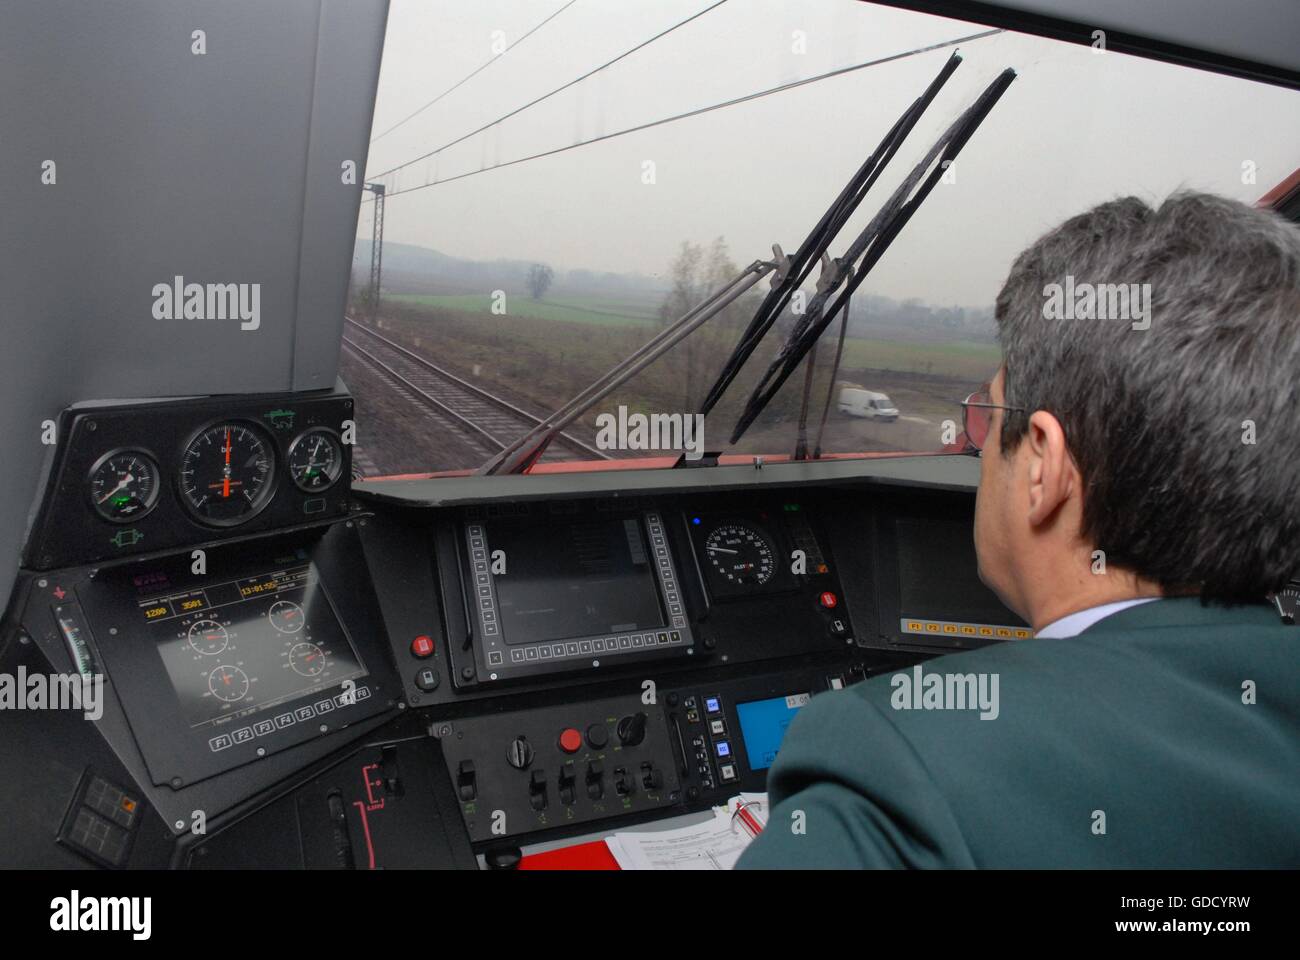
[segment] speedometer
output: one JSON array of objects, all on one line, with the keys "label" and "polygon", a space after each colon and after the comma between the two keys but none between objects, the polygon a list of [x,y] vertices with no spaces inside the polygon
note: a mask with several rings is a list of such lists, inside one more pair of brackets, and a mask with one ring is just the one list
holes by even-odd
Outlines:
[{"label": "speedometer", "polygon": [[767,538],[759,531],[745,524],[729,523],[717,527],[710,531],[703,546],[708,560],[721,576],[732,583],[766,585],[772,578],[775,571],[774,550]]},{"label": "speedometer", "polygon": [[179,478],[179,485],[185,505],[199,521],[214,526],[230,526],[245,522],[265,508],[273,491],[275,458],[271,443],[255,427],[236,421],[211,426],[200,433],[185,447]]}]

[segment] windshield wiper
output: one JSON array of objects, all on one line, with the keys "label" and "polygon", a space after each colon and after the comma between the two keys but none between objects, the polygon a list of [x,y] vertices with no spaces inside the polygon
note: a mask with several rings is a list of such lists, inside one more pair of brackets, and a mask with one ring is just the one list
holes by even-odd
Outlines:
[{"label": "windshield wiper", "polygon": [[914,100],[894,124],[875,150],[853,176],[789,260],[788,265],[762,302],[702,403],[700,412],[708,414],[718,402],[765,335],[785,308],[796,290],[802,286],[815,264],[822,260],[830,244],[860,204],[943,86],[962,61],[961,56],[954,52],[920,97]]},{"label": "windshield wiper", "polygon": [[860,234],[843,257],[833,261],[829,274],[823,278],[804,315],[800,317],[777,356],[754,389],[730,437],[732,445],[739,440],[812,348],[831,321],[839,313],[927,196],[1016,76],[1014,70],[1007,69],[991,82],[974,102],[952,123]]},{"label": "windshield wiper", "polygon": [[[851,179],[793,256],[786,256],[776,243],[773,261],[757,260],[552,414],[478,468],[476,475],[524,473],[539,461],[554,438],[595,405],[753,287],[763,277],[773,273],[772,286],[703,403],[701,413],[707,413],[715,405],[815,264],[822,261],[823,273],[811,304],[759,388],[776,376],[773,393],[789,374],[775,370],[782,359],[793,355],[795,366],[848,297],[838,300],[821,326],[813,327],[827,298],[844,280],[844,263],[851,264],[858,254],[831,262],[825,253],[828,246],[850,218],[962,58],[954,53],[923,94],[908,107],[873,153]],[[734,442],[771,397],[760,397],[757,387],[744,414],[751,414],[733,437]],[[872,264],[878,257],[874,250],[867,256]],[[949,142],[947,133],[934,148]],[[853,289],[865,274],[854,276]],[[805,346],[802,338],[813,333]],[[881,213],[871,223],[881,221]]]}]

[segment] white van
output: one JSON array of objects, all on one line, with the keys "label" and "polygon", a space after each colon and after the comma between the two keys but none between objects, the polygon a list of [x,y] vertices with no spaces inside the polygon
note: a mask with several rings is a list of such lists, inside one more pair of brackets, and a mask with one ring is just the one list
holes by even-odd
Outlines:
[{"label": "white van", "polygon": [[854,387],[843,387],[839,393],[838,406],[840,413],[851,416],[891,422],[897,420],[900,413],[888,396],[882,393]]}]

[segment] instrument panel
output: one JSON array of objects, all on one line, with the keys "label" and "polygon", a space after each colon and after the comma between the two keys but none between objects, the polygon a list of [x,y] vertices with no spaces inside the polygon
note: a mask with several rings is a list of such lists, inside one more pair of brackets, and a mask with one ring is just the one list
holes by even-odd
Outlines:
[{"label": "instrument panel", "polygon": [[[856,642],[831,554],[812,514],[798,499],[703,496],[686,503],[677,497],[501,504],[443,513],[428,534],[427,547],[435,568],[426,605],[404,605],[416,635],[444,634],[448,640],[427,657],[413,656],[401,641],[393,646],[414,703],[445,702],[462,695],[558,676],[594,678],[663,663],[687,668],[710,662],[742,663],[817,651],[842,651]],[[398,575],[404,532],[381,519],[363,536],[373,563]]]},{"label": "instrument panel", "polygon": [[300,396],[288,403],[281,397],[200,400],[74,407],[64,411],[57,428],[60,437],[40,513],[24,557],[25,567],[46,569],[140,554],[189,543],[316,520],[348,512],[348,492],[341,480],[350,474],[352,453],[342,438],[350,433],[351,399],[333,391]]}]

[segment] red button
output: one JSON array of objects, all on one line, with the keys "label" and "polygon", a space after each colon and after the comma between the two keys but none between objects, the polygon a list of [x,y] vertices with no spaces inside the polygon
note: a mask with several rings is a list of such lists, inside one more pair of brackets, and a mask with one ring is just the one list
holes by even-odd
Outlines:
[{"label": "red button", "polygon": [[577,752],[582,746],[582,737],[579,731],[573,728],[567,728],[560,733],[559,742],[559,747],[566,753],[572,754]]},{"label": "red button", "polygon": [[434,652],[434,642],[428,635],[419,635],[411,642],[411,652],[414,657],[422,659],[431,656]]},{"label": "red button", "polygon": [[833,592],[825,591],[820,596],[820,602],[823,607],[827,609],[832,609],[836,607],[838,603],[837,597]]}]

